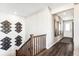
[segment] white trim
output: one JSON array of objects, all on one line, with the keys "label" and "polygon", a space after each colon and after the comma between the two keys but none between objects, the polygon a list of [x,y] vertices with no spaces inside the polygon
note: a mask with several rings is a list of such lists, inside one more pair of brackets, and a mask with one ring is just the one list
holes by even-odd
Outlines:
[{"label": "white trim", "polygon": [[62,39],[58,39],[58,40],[54,42],[51,46],[47,47],[47,49],[49,49],[53,46]]},{"label": "white trim", "polygon": [[54,38],[55,39],[59,39],[54,42],[53,41],[53,45],[52,43],[49,47],[46,48],[49,49],[61,40],[63,37],[64,36],[60,35]]}]

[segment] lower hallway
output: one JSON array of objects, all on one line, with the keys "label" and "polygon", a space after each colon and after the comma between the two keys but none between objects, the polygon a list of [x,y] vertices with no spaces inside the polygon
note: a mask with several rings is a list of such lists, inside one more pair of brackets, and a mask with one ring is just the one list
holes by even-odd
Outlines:
[{"label": "lower hallway", "polygon": [[62,39],[57,43],[49,49],[45,51],[44,51],[40,54],[38,55],[43,56],[73,56],[73,39],[71,38],[67,38],[65,37]]}]

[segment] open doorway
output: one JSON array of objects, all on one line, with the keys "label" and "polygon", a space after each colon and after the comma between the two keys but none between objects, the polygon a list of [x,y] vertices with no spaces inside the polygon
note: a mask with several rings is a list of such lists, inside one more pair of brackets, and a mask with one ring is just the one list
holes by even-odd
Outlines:
[{"label": "open doorway", "polygon": [[64,28],[63,33],[64,37],[68,37],[72,38],[73,37],[72,30],[73,25],[72,27],[73,22],[72,24],[73,20],[66,20],[64,21],[63,22],[63,30]]},{"label": "open doorway", "polygon": [[[64,46],[65,45],[66,48],[67,46],[66,50],[63,51],[66,51],[65,55],[70,56],[68,55],[73,55],[74,47],[73,49],[74,45],[73,41],[74,35],[74,28],[73,24],[74,26],[73,20],[74,22],[74,9],[68,9],[70,10],[66,10],[55,14],[53,14],[54,22],[54,39],[55,37],[54,42],[59,42],[60,44],[60,46],[62,42]],[[61,46],[61,47],[62,47],[63,46]]]}]

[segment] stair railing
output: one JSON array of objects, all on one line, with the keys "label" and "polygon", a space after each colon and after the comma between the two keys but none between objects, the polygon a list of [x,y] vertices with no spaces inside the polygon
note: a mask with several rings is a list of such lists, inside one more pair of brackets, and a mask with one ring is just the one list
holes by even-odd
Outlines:
[{"label": "stair railing", "polygon": [[46,49],[46,34],[39,35],[33,36],[35,35],[31,34],[29,40],[26,42],[25,43],[19,50],[16,50],[16,55],[19,56],[32,56],[36,55],[40,53],[44,50]]}]

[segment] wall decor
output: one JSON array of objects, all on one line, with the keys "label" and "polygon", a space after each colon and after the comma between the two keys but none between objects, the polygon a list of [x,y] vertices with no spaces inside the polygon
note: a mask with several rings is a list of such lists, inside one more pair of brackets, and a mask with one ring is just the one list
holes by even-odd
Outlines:
[{"label": "wall decor", "polygon": [[6,34],[7,34],[12,31],[11,30],[10,28],[12,27],[10,25],[12,24],[8,21],[6,20],[1,23],[2,24],[1,28],[3,29],[1,31]]},{"label": "wall decor", "polygon": [[0,41],[2,41],[1,45],[2,45],[1,49],[6,50],[7,50],[11,47],[10,43],[11,45],[11,40],[10,42],[11,38],[7,37],[4,38]]},{"label": "wall decor", "polygon": [[22,28],[22,24],[19,22],[18,21],[15,25],[17,26],[15,28],[17,29],[15,30],[18,34],[19,33],[23,30],[21,30]]},{"label": "wall decor", "polygon": [[21,40],[22,42],[22,38],[19,34],[15,39],[17,40],[15,42],[17,43],[14,45],[19,46],[22,44]]}]

